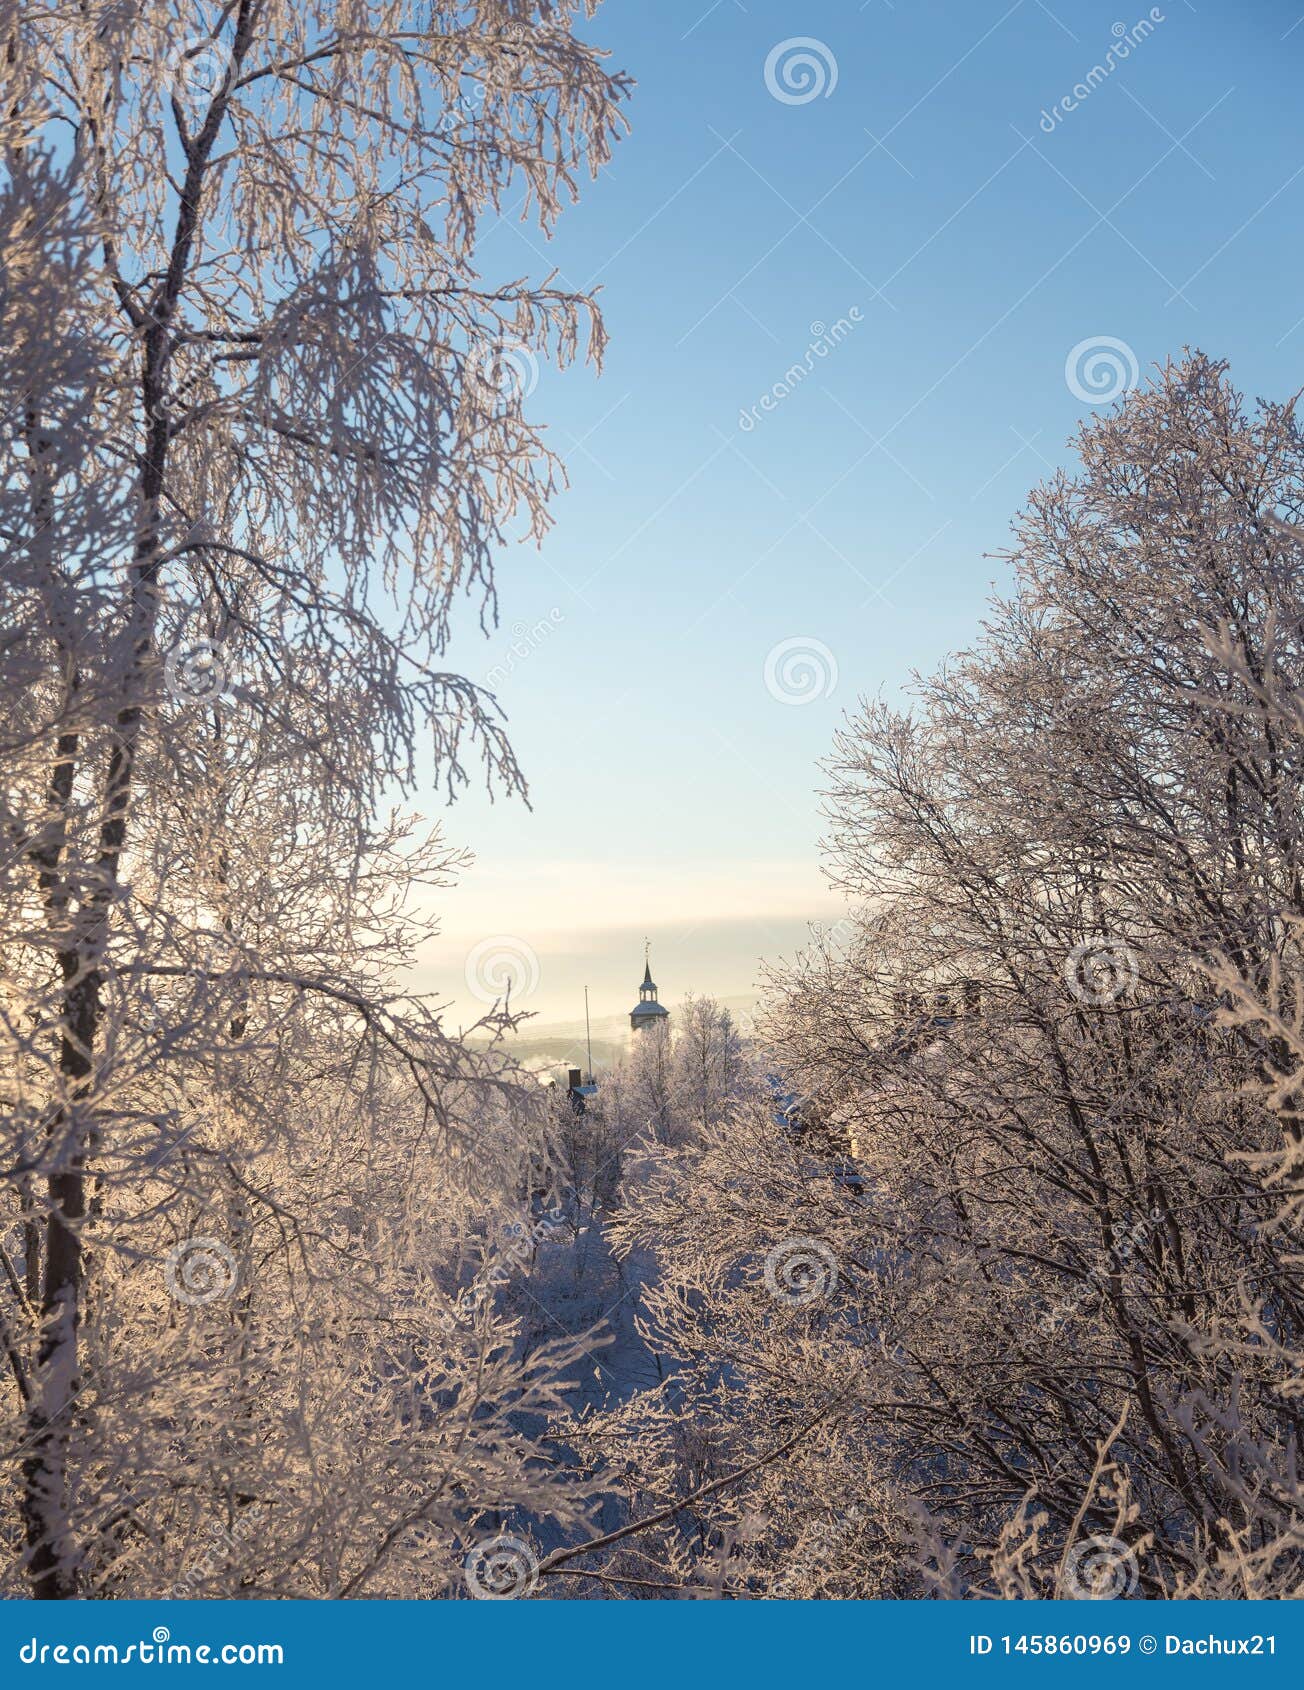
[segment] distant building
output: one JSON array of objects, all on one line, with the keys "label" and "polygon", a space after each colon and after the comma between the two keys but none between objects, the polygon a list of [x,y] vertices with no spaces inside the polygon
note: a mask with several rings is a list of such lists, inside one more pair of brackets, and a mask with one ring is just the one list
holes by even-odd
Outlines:
[{"label": "distant building", "polygon": [[645,947],[645,975],[639,990],[639,1001],[630,1012],[631,1034],[638,1035],[656,1027],[667,1027],[670,1013],[657,1001],[657,988],[651,976],[649,951]]},{"label": "distant building", "polygon": [[588,1081],[584,1082],[581,1070],[569,1068],[567,1090],[570,1106],[574,1114],[578,1116],[585,1114],[589,1106],[593,1104],[598,1094],[598,1088],[590,1074]]}]

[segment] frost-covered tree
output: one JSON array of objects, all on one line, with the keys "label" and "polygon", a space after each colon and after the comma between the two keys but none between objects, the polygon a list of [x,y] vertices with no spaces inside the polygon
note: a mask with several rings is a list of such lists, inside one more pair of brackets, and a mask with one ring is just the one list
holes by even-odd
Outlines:
[{"label": "frost-covered tree", "polygon": [[206,1588],[343,1595],[432,1589],[447,1572],[455,1533],[524,1499],[572,1513],[498,1415],[547,1396],[539,1372],[514,1366],[485,1300],[469,1335],[443,1303],[495,1251],[493,1214],[518,1210],[549,1150],[503,1056],[450,1035],[436,1007],[404,998],[400,974],[424,929],[408,903],[413,884],[446,882],[457,856],[387,805],[419,779],[457,789],[476,760],[509,793],[523,784],[492,699],[443,663],[461,598],[483,624],[494,617],[493,553],[505,540],[541,536],[560,471],[524,410],[537,360],[601,355],[602,331],[592,300],[544,280],[482,278],[478,256],[486,221],[520,213],[548,230],[579,177],[607,159],[627,85],[576,32],[580,0],[99,3],[34,2],[0,7],[3,460],[0,464],[0,750],[4,763],[0,1028],[6,1166],[3,1337],[9,1368],[6,1544],[34,1595],[156,1594],[175,1579],[182,1549],[213,1522],[235,1545]]},{"label": "frost-covered tree", "polygon": [[641,1492],[672,1510],[608,1551],[607,1574],[769,1595],[1080,1594],[1097,1575],[1152,1596],[1299,1594],[1300,1300],[1298,1199],[1300,824],[1304,452],[1292,403],[1246,410],[1221,366],[1190,356],[1082,432],[1078,467],[1035,492],[1015,531],[1013,595],[995,605],[980,642],[919,688],[912,710],[868,705],[841,735],[830,771],[830,869],[855,911],[853,929],[776,980],[769,1031],[774,1069],[857,1154],[853,1182],[821,1143],[763,1110],[733,1116],[634,1193],[617,1227],[630,1244],[655,1246],[662,1279],[649,1298],[650,1339],[671,1359],[670,1386],[591,1426],[595,1449],[631,1431],[642,1441]]},{"label": "frost-covered tree", "polygon": [[676,1017],[673,1059],[673,1085],[677,1111],[683,1116],[689,1129],[707,1130],[725,1116],[755,1084],[755,1076],[748,1061],[743,1038],[730,1012],[708,997],[689,997],[683,1002]]}]

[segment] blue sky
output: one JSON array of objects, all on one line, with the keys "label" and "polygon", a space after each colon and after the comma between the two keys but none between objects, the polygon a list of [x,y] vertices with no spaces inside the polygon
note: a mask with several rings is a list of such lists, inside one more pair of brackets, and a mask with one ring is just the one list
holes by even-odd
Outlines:
[{"label": "blue sky", "polygon": [[[612,342],[604,374],[544,372],[530,403],[571,473],[544,551],[518,547],[500,560],[503,627],[489,642],[460,637],[451,657],[466,674],[494,678],[531,785],[533,810],[466,797],[442,817],[450,839],[475,851],[478,865],[445,902],[445,936],[422,956],[418,982],[472,1013],[465,958],[483,940],[524,957],[518,1000],[544,1023],[580,1015],[585,980],[599,1015],[629,1008],[649,933],[662,994],[748,995],[762,959],[792,950],[807,921],[835,911],[819,875],[819,761],[858,696],[898,690],[974,636],[1014,514],[1030,486],[1062,461],[1094,395],[1065,377],[1072,348],[1107,341],[1125,374],[1195,344],[1227,359],[1247,392],[1282,397],[1304,383],[1304,142],[1298,127],[1304,0],[1169,0],[1122,60],[1116,46],[1150,10],[1085,0],[609,0],[587,31],[637,78],[629,139],[546,244],[534,228],[505,218],[484,243],[484,274],[541,276],[555,264],[572,285],[599,283]],[[816,640],[816,698],[785,703],[782,663],[774,648]],[[811,371],[746,429],[739,416],[806,362]],[[1111,72],[1056,122],[1053,110],[1114,48]],[[838,323],[847,325],[824,358],[809,350]]]}]

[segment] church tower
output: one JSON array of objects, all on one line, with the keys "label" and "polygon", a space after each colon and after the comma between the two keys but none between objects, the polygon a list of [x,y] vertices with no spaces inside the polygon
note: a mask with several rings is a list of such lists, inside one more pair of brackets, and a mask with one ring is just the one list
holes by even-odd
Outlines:
[{"label": "church tower", "polygon": [[630,1012],[631,1034],[636,1035],[657,1027],[667,1027],[670,1013],[657,1001],[657,988],[650,974],[650,941],[645,946],[645,974],[639,990],[639,1001]]}]

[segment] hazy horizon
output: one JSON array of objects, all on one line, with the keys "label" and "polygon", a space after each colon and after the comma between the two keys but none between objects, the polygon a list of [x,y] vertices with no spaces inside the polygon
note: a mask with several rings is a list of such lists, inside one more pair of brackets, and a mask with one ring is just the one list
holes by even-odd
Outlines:
[{"label": "hazy horizon", "polygon": [[479,1017],[493,994],[511,977],[513,1007],[527,1011],[540,1026],[583,1024],[586,985],[593,1020],[626,1016],[638,997],[646,940],[661,1001],[671,1006],[690,995],[711,996],[734,1005],[757,1001],[762,967],[789,957],[808,942],[811,924],[837,921],[842,905],[825,885],[813,855],[808,877],[790,865],[748,864],[729,873],[704,867],[686,883],[669,863],[616,870],[590,862],[535,864],[525,868],[475,867],[437,903],[443,932],[419,952],[413,985],[452,1003],[451,1018],[465,1025]]}]

